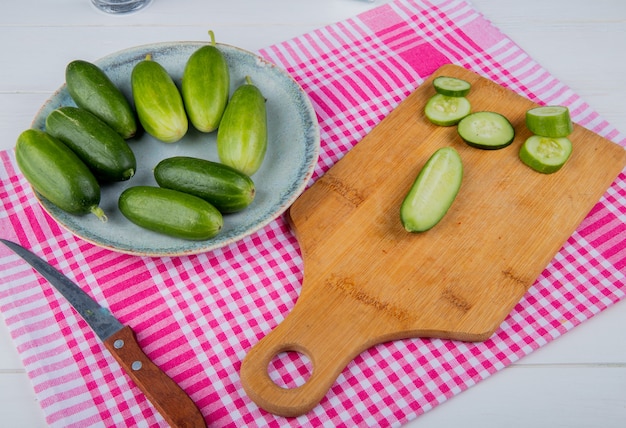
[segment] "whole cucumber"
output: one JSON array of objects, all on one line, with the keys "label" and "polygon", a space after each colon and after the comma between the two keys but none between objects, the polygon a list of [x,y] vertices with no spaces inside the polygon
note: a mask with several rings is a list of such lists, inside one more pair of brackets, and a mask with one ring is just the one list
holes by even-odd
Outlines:
[{"label": "whole cucumber", "polygon": [[223,219],[221,213],[209,203],[198,197],[175,190],[149,186],[136,186],[128,188],[121,193],[118,203],[119,209],[127,219],[143,228],[167,235],[190,240],[206,240],[216,236],[223,226]]},{"label": "whole cucumber", "polygon": [[134,111],[127,99],[121,91],[97,65],[81,60],[76,60],[69,63],[66,68],[65,74],[67,89],[77,106],[81,107],[95,115],[105,122],[125,139],[133,137],[138,129]]},{"label": "whole cucumber", "polygon": [[180,156],[163,159],[154,169],[154,175],[157,182],[160,186],[188,193],[199,197],[207,201],[217,208],[221,213],[230,213],[242,210],[254,200],[255,194],[255,186],[253,182],[248,176],[229,166],[220,163],[198,158]]},{"label": "whole cucumber", "polygon": [[266,101],[262,93],[251,81],[250,77],[246,76],[246,83],[238,87],[234,92],[226,108],[217,132],[217,151],[221,162],[234,168],[249,176],[253,175],[260,167],[264,159],[267,147],[267,124]]},{"label": "whole cucumber", "polygon": [[64,106],[54,110],[46,117],[46,131],[67,145],[90,169],[100,181],[113,182],[129,180],[134,174],[137,166],[135,156],[128,144],[119,134],[108,125],[97,117],[84,109],[70,106]]},{"label": "whole cucumber", "polygon": [[136,64],[131,73],[131,85],[136,108],[139,120],[146,132],[161,141],[168,143],[179,141],[186,133],[188,129],[188,121],[181,95],[175,83],[163,66],[152,60],[151,55],[147,55],[145,59]]},{"label": "whole cucumber", "polygon": [[106,218],[103,211],[99,206],[101,194],[99,185],[95,177],[84,163],[62,142],[43,131],[36,129],[28,129],[20,134],[15,147],[16,159],[19,168],[34,190],[57,207],[71,214],[83,215],[91,212],[105,222]]},{"label": "whole cucumber", "polygon": [[200,48],[193,53],[188,60],[183,73],[181,91],[185,107],[190,121],[197,130],[204,132],[210,132],[217,129],[227,104],[230,87],[230,78],[228,65],[223,54],[216,46],[213,32],[209,31],[211,39],[211,44]]}]

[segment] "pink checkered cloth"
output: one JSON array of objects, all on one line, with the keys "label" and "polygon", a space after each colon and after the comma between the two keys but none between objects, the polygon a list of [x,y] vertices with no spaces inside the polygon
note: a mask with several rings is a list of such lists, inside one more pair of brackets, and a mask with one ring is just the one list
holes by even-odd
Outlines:
[{"label": "pink checkered cloth", "polygon": [[[17,171],[12,152],[1,152],[0,191],[2,206],[0,213],[1,236],[21,243],[54,264],[138,333],[138,340],[150,358],[189,393],[212,426],[396,426],[411,420],[556,338],[625,296],[626,176],[623,171],[490,340],[478,344],[435,339],[394,341],[368,349],[347,366],[320,404],[306,415],[293,419],[278,417],[259,409],[244,393],[239,378],[240,363],[251,347],[283,320],[295,303],[301,287],[303,267],[298,244],[282,217],[257,233],[225,248],[194,256],[170,258],[146,258],[124,255],[96,247],[62,230],[38,205],[26,181]],[[537,102],[568,105],[576,122],[626,147],[626,138],[464,1],[451,0],[436,2],[397,0],[353,18],[259,51],[261,55],[287,70],[311,97],[321,125],[321,152],[314,180],[324,173],[442,64],[455,63],[474,71]],[[165,422],[114,361],[91,330],[52,288],[11,252],[0,245],[0,310],[11,332],[48,423],[54,427],[117,426],[166,426]],[[274,364],[275,376],[288,385],[296,384],[307,364],[297,358],[284,357]]]}]

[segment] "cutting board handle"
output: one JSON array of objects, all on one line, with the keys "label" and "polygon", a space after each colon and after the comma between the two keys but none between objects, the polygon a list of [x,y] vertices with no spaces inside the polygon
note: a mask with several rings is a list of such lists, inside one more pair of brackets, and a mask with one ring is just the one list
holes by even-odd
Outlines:
[{"label": "cutting board handle", "polygon": [[[292,311],[279,325],[252,348],[243,361],[240,372],[242,384],[249,397],[260,407],[269,412],[280,416],[293,417],[305,414],[321,401],[346,365],[364,348],[351,333],[346,314],[333,309],[332,305],[326,306],[317,299],[310,306],[302,296]],[[305,355],[311,361],[312,369],[310,376],[304,384],[294,388],[285,388],[278,385],[270,378],[268,367],[274,357],[286,351],[294,351]],[[320,308],[325,306],[324,317],[320,320]]]}]

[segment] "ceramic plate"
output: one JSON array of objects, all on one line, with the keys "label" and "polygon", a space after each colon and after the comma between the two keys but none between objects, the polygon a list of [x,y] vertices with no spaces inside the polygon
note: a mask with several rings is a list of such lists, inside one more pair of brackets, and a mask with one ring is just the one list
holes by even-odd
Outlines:
[{"label": "ceramic plate", "polygon": [[[267,99],[268,147],[262,167],[252,177],[257,191],[254,202],[241,212],[225,215],[223,228],[215,238],[204,241],[189,241],[158,234],[138,227],[126,219],[117,208],[118,197],[125,188],[137,185],[156,185],[152,170],[160,160],[174,156],[191,156],[217,161],[216,133],[200,133],[191,126],[186,136],[178,142],[169,144],[158,141],[145,133],[128,141],[137,159],[137,171],[134,177],[125,182],[102,186],[101,207],[109,218],[105,224],[92,215],[77,216],[66,213],[43,198],[39,198],[44,209],[65,228],[80,237],[99,246],[123,253],[151,256],[170,256],[201,253],[233,243],[257,231],[282,214],[305,188],[312,175],[319,153],[319,128],[315,113],[307,96],[296,82],[285,72],[257,55],[232,46],[218,44],[229,65],[231,77],[231,94],[243,81],[248,74]],[[131,48],[95,61],[131,101],[130,75],[134,65],[149,54],[167,70],[179,86],[188,57],[206,42],[174,42],[148,45]],[[52,110],[64,105],[75,105],[64,85],[45,103],[33,121],[33,127],[45,130],[45,119]]]}]

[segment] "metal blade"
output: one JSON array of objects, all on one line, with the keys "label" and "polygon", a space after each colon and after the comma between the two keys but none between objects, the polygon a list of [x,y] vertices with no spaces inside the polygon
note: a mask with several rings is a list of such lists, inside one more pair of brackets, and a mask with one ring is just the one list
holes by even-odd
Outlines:
[{"label": "metal blade", "polygon": [[3,243],[21,257],[54,286],[70,303],[74,308],[91,327],[100,339],[104,341],[112,335],[124,327],[108,310],[97,303],[77,285],[66,277],[45,261],[35,254],[16,243],[0,238]]}]

